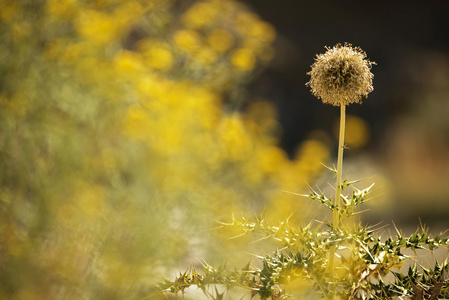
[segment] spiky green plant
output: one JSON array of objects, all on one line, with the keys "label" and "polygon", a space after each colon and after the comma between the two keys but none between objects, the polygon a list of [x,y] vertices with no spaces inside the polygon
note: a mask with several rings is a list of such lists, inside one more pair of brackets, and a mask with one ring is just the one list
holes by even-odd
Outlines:
[{"label": "spiky green plant", "polygon": [[[308,84],[312,88],[312,93],[323,101],[341,108],[340,134],[337,169],[329,168],[337,176],[334,200],[323,192],[312,189],[304,196],[322,204],[332,212],[333,220],[327,223],[313,221],[306,225],[294,226],[285,220],[275,226],[269,224],[262,218],[252,222],[245,219],[239,220],[233,218],[232,222],[221,225],[240,231],[241,235],[252,234],[262,235],[262,239],[273,239],[278,245],[277,250],[264,256],[256,256],[260,263],[252,265],[249,263],[239,270],[229,271],[223,266],[216,268],[204,262],[201,274],[191,267],[172,280],[165,280],[158,285],[161,293],[183,294],[188,287],[196,286],[212,299],[223,299],[224,295],[211,287],[218,285],[224,285],[227,291],[236,286],[246,288],[251,298],[257,296],[261,299],[286,299],[292,296],[290,292],[301,287],[300,292],[296,292],[297,299],[409,299],[416,300],[449,298],[449,281],[447,277],[449,270],[449,262],[436,263],[432,269],[420,265],[415,259],[417,249],[426,249],[430,251],[443,247],[449,247],[449,238],[443,238],[441,234],[432,238],[424,226],[406,238],[398,229],[396,236],[382,240],[375,229],[345,221],[357,213],[357,207],[371,199],[372,188],[374,184],[364,189],[358,189],[353,185],[359,181],[342,180],[342,163],[344,143],[345,113],[345,106],[351,103],[358,102],[372,90],[372,74],[370,70],[373,63],[366,59],[366,54],[359,48],[354,48],[349,44],[328,48],[326,54],[318,55],[316,61],[312,66],[311,79]],[[407,269],[402,265],[409,263]]]}]

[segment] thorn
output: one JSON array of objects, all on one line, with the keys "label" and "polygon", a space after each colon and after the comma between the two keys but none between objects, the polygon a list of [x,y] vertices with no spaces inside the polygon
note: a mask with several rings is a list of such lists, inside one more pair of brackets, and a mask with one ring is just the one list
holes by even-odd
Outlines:
[{"label": "thorn", "polygon": [[308,199],[309,195],[303,194],[301,194],[293,192],[282,190],[280,191],[282,192],[295,195],[303,197],[307,197]]},{"label": "thorn", "polygon": [[337,171],[334,166],[334,168],[329,167],[322,163],[320,164],[322,165],[329,170],[335,174],[337,173]]},{"label": "thorn", "polygon": [[[353,185],[353,184],[357,183],[370,179],[374,178],[376,176],[371,176],[369,177],[368,177],[360,179],[347,182],[347,185]],[[373,182],[372,187],[374,184]]]}]

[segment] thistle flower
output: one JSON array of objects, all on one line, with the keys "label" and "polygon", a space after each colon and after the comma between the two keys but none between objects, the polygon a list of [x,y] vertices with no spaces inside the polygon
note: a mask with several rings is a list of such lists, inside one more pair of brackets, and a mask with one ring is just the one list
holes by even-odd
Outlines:
[{"label": "thistle flower", "polygon": [[338,44],[331,48],[326,47],[327,52],[316,56],[315,63],[311,66],[312,70],[306,74],[311,76],[310,80],[306,85],[310,86],[312,94],[320,99],[324,102],[335,106],[346,105],[353,103],[361,103],[362,96],[367,96],[373,89],[372,83],[373,75],[370,71],[371,65],[375,63],[368,60],[364,51],[358,47],[353,48],[351,44],[344,43],[344,46]]}]

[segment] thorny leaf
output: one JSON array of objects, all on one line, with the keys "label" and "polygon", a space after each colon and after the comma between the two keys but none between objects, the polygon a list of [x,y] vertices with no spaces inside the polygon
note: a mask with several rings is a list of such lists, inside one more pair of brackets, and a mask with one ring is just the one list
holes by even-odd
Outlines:
[{"label": "thorny leaf", "polygon": [[[355,226],[351,228],[335,228],[331,223],[324,229],[311,223],[297,227],[290,225],[288,219],[275,226],[269,224],[260,217],[254,223],[242,218],[241,222],[233,218],[232,223],[221,223],[225,227],[233,227],[243,232],[239,236],[249,234],[262,234],[262,239],[270,238],[279,243],[281,247],[270,255],[256,256],[260,262],[259,267],[248,264],[241,269],[229,273],[223,265],[216,269],[203,262],[203,274],[198,274],[192,267],[171,282],[167,280],[160,286],[162,290],[175,293],[182,292],[190,285],[196,285],[206,292],[207,286],[217,284],[225,285],[229,289],[235,286],[245,287],[252,298],[258,296],[262,299],[289,299],[288,288],[290,283],[296,280],[300,280],[308,284],[321,294],[324,299],[330,299],[337,295],[343,299],[365,299],[369,300],[390,299],[406,296],[413,300],[437,299],[448,294],[449,282],[444,276],[449,270],[449,264],[446,260],[443,264],[436,263],[434,269],[427,269],[421,266],[414,265],[404,272],[400,272],[400,268],[409,258],[403,250],[427,249],[432,250],[449,245],[449,238],[442,238],[442,233],[432,238],[424,227],[408,237],[404,237],[397,229],[397,237],[389,237],[383,241],[371,227]],[[344,198],[346,207],[343,208],[342,215],[349,211],[347,209],[367,201],[367,197],[373,185],[363,190],[354,189],[351,197]],[[311,189],[309,195],[301,195],[312,199],[318,200],[332,210],[334,206],[331,199]],[[333,271],[328,269],[330,248],[335,247],[335,258],[337,267]],[[388,274],[395,275],[393,280],[386,280]]]}]

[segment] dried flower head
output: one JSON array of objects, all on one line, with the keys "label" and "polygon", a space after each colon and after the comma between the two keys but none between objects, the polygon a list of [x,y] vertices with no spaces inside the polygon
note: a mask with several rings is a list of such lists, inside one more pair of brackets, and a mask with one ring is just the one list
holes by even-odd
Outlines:
[{"label": "dried flower head", "polygon": [[351,44],[344,43],[345,45],[338,44],[331,48],[326,47],[327,52],[323,54],[317,55],[311,71],[306,73],[312,77],[306,85],[310,85],[312,94],[320,99],[324,102],[335,106],[346,105],[353,103],[360,103],[363,96],[367,96],[373,89],[372,83],[373,75],[371,72],[371,65],[375,63],[368,60],[364,51],[358,47],[353,48]]}]

